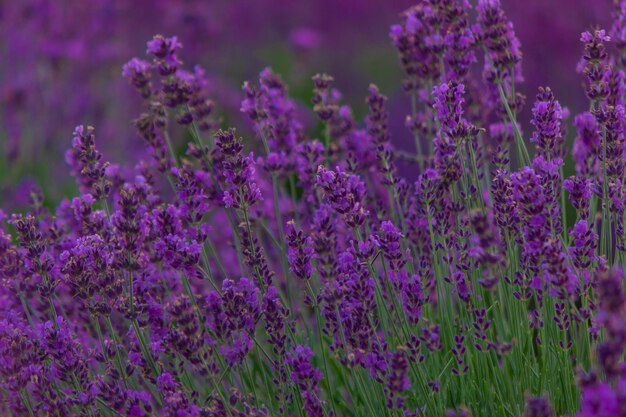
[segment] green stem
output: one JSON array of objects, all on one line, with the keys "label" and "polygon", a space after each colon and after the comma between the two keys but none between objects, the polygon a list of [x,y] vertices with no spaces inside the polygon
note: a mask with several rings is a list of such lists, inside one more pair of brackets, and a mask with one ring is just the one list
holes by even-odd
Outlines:
[{"label": "green stem", "polygon": [[500,97],[513,128],[515,140],[522,159],[522,163],[529,166],[531,161],[529,154],[522,137],[517,123],[516,118],[509,105],[508,100],[503,89],[501,81],[497,80],[497,86]]},{"label": "green stem", "polygon": [[[330,375],[328,371],[328,367],[327,362],[321,324],[321,318],[318,307],[317,302],[314,302],[313,307],[316,316],[316,320],[318,331],[318,341],[320,346],[320,350],[322,355],[325,377],[327,387],[327,391],[330,397],[331,405],[332,410],[334,415],[337,416],[332,384],[331,385]],[[315,294],[308,279],[306,283],[308,289],[310,293],[311,300],[316,300]]]}]

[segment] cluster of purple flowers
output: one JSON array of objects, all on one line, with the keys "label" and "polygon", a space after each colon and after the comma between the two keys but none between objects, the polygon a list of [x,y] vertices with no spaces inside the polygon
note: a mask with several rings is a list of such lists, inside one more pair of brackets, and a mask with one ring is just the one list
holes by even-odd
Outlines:
[{"label": "cluster of purple flowers", "polygon": [[[30,211],[0,218],[0,414],[12,416],[174,416],[179,417],[290,416],[315,417],[362,416],[577,415],[583,417],[626,416],[626,300],[622,267],[626,259],[626,144],[623,22],[626,5],[618,4],[611,36],[601,30],[584,33],[581,65],[590,111],[575,116],[576,139],[568,151],[565,125],[570,115],[548,87],[540,88],[532,108],[532,135],[525,140],[518,117],[525,100],[516,85],[522,81],[520,43],[498,0],[479,0],[475,13],[466,0],[423,0],[403,13],[390,34],[406,76],[403,86],[412,99],[406,134],[416,142],[415,156],[396,150],[392,144],[385,98],[374,84],[368,89],[366,118],[359,122],[326,73],[313,77],[312,110],[320,120],[319,140],[310,137],[283,80],[269,68],[261,71],[258,84],[246,81],[240,110],[254,123],[254,137],[245,139],[216,119],[202,68],[185,71],[178,38],[158,35],[146,44],[149,60],[131,59],[121,71],[142,97],[145,111],[133,122],[149,156],[132,167],[109,163],[98,149],[94,127],[77,126],[66,159],[81,194],[49,211],[39,192],[32,192]],[[400,156],[411,164],[415,178],[401,176],[395,162]],[[575,162],[575,175],[564,178],[567,158]],[[473,68],[482,59],[482,77],[475,80]]]}]

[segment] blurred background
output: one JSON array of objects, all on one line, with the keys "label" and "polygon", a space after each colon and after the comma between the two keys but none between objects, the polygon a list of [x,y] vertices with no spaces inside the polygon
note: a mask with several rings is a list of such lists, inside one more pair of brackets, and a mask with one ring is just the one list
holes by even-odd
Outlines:
[{"label": "blurred background", "polygon": [[[136,92],[121,75],[121,66],[133,56],[144,57],[147,42],[154,34],[177,35],[184,47],[181,54],[187,68],[200,63],[208,74],[211,95],[225,121],[245,133],[249,127],[239,112],[242,82],[256,79],[263,67],[270,66],[290,85],[290,93],[304,106],[309,106],[312,87],[311,77],[320,71],[332,74],[347,103],[352,105],[358,118],[364,113],[368,83],[375,82],[390,99],[391,121],[396,144],[401,147],[405,140],[411,143],[410,134],[401,127],[409,105],[400,87],[401,73],[395,51],[388,38],[389,27],[397,21],[399,13],[414,3],[409,0],[364,1],[360,0],[131,0],[57,0],[2,0],[0,4],[0,207],[11,210],[25,204],[32,185],[36,183],[45,190],[47,202],[72,193],[73,187],[63,156],[71,141],[73,128],[79,124],[95,125],[97,141],[107,160],[122,163],[141,151],[142,143],[130,122],[141,112],[141,104]],[[587,106],[581,85],[582,81],[575,68],[581,54],[580,32],[595,26],[610,29],[612,0],[502,0],[505,11],[514,24],[524,52],[523,67],[525,79],[522,89],[528,98],[521,120],[528,120],[532,101],[539,86],[550,85],[559,100],[575,114]]]}]

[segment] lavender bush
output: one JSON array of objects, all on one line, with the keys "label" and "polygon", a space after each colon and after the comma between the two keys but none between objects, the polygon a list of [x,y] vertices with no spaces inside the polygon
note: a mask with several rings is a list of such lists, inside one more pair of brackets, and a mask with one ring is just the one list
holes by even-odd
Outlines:
[{"label": "lavender bush", "polygon": [[[590,417],[626,416],[626,297],[623,267],[626,257],[625,202],[626,1],[616,2],[611,28],[583,31],[578,71],[588,102],[588,111],[571,115],[548,86],[537,90],[528,126],[519,123],[524,105],[521,43],[499,0],[480,0],[474,8],[466,0],[423,0],[403,13],[388,35],[399,56],[409,107],[404,110],[411,153],[392,145],[386,96],[372,83],[364,100],[369,113],[360,122],[327,73],[312,77],[312,112],[319,125],[309,128],[280,75],[266,67],[256,80],[244,83],[240,111],[255,128],[246,140],[218,116],[221,103],[212,101],[204,69],[182,63],[180,39],[156,34],[147,44],[146,56],[129,59],[121,72],[143,102],[143,111],[132,120],[147,156],[130,165],[107,160],[99,148],[100,132],[92,126],[76,126],[65,160],[81,194],[49,211],[39,190],[30,192],[30,210],[0,217],[0,414],[10,416],[229,416],[406,416],[567,416]],[[412,175],[401,175],[398,164],[409,165]]]}]

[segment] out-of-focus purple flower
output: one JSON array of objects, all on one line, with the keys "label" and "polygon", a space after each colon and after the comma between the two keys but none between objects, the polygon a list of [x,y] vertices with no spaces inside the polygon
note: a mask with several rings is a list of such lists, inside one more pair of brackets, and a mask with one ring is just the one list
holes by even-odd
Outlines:
[{"label": "out-of-focus purple flower", "polygon": [[390,268],[394,271],[399,271],[407,261],[403,259],[403,255],[401,245],[402,234],[391,221],[383,221],[378,234],[375,238],[375,242],[381,249],[385,258],[389,262]]},{"label": "out-of-focus purple flower", "polygon": [[455,0],[449,11],[455,10],[449,15],[454,15],[456,19],[452,20],[449,28],[445,36],[445,41],[447,48],[445,60],[447,65],[446,72],[446,79],[450,80],[455,79],[461,81],[466,77],[470,70],[470,66],[476,62],[476,58],[474,49],[477,39],[476,33],[470,25],[468,15],[471,5],[465,0]]},{"label": "out-of-focus purple flower", "polygon": [[590,228],[586,220],[579,220],[574,226],[570,232],[573,239],[573,245],[568,248],[571,257],[573,262],[574,266],[580,270],[590,268],[591,262],[597,261],[596,252],[598,241],[598,236],[591,227]]},{"label": "out-of-focus purple flower", "polygon": [[314,353],[307,346],[297,345],[289,354],[286,363],[291,367],[291,377],[292,381],[298,388],[303,400],[304,411],[308,417],[324,417],[325,404],[319,397],[319,392],[318,385],[322,378],[322,373],[312,366],[311,361]]},{"label": "out-of-focus purple flower", "polygon": [[201,273],[199,269],[199,264],[202,250],[202,246],[195,240],[187,240],[176,234],[169,234],[160,238],[155,244],[156,255],[163,260],[165,264],[176,270],[183,271],[190,277],[201,278]]},{"label": "out-of-focus purple flower", "polygon": [[610,34],[612,39],[618,47],[620,54],[620,62],[622,66],[626,65],[626,1],[622,0],[614,0],[613,25]]},{"label": "out-of-focus purple flower", "polygon": [[441,175],[446,186],[453,184],[462,176],[463,171],[461,159],[464,152],[465,144],[470,142],[476,131],[472,125],[463,117],[464,109],[463,110],[465,86],[454,81],[449,81],[433,87],[434,109],[441,128],[434,140],[435,146],[435,166]]},{"label": "out-of-focus purple flower", "polygon": [[275,287],[271,286],[263,296],[262,305],[263,316],[265,323],[265,327],[269,340],[272,345],[274,353],[280,357],[284,357],[286,350],[286,332],[288,324],[287,322],[289,311],[283,305]]},{"label": "out-of-focus purple flower", "polygon": [[463,132],[457,132],[457,129],[463,128],[462,124],[468,123],[462,118],[464,111],[463,107],[464,101],[465,86],[452,81],[438,85],[433,88],[433,96],[434,102],[433,106],[436,112],[437,117],[443,129],[454,138],[459,138],[464,136]]},{"label": "out-of-focus purple flower", "polygon": [[601,103],[609,96],[609,90],[606,80],[609,69],[607,60],[608,60],[605,44],[611,40],[604,30],[597,29],[592,32],[586,31],[581,34],[580,41],[584,44],[585,52],[581,60],[578,65],[579,72],[583,73],[586,79],[586,93],[592,104],[592,112],[598,112],[601,108]]},{"label": "out-of-focus purple flower", "polygon": [[547,160],[541,155],[537,155],[532,161],[532,167],[539,176],[546,200],[549,217],[550,226],[554,233],[560,233],[562,229],[559,198],[559,187],[561,184],[560,169],[563,165],[563,161],[560,157],[551,160]]},{"label": "out-of-focus purple flower", "polygon": [[608,384],[602,383],[591,385],[585,387],[582,394],[581,410],[577,417],[604,417],[617,416],[618,414],[618,400],[616,394]]},{"label": "out-of-focus purple flower", "polygon": [[[463,407],[462,407],[458,410],[447,410],[445,416],[446,417],[469,417],[471,416],[470,412],[467,408]],[[421,414],[416,414],[415,417],[417,417],[422,414],[420,413]],[[412,417],[414,416],[409,416]]]},{"label": "out-of-focus purple flower", "polygon": [[626,135],[625,130],[626,110],[621,104],[616,106],[608,106],[602,113],[599,120],[603,127],[605,148],[600,155],[603,170],[606,169],[606,176],[608,176],[609,186],[611,182],[622,179],[626,168],[625,156],[626,148]]},{"label": "out-of-focus purple flower", "polygon": [[409,365],[405,349],[401,348],[390,354],[387,379],[385,387],[385,391],[387,398],[387,406],[392,409],[403,407],[404,401],[402,394],[411,388],[411,383],[408,374]]},{"label": "out-of-focus purple flower", "polygon": [[485,269],[483,272],[483,276],[479,281],[485,288],[493,288],[498,280],[498,265],[503,265],[505,261],[503,254],[500,238],[500,234],[495,226],[492,212],[483,213],[477,210],[470,214],[470,221],[474,234],[472,237],[472,245],[470,249],[470,256],[474,257]]},{"label": "out-of-focus purple flower", "polygon": [[369,90],[369,96],[365,99],[369,109],[369,113],[365,120],[367,131],[372,137],[375,148],[378,165],[377,167],[383,183],[390,186],[395,186],[398,180],[396,177],[396,168],[393,159],[394,151],[390,141],[390,135],[388,123],[388,115],[384,108],[387,98],[381,94],[377,86],[370,83]]},{"label": "out-of-focus purple flower", "polygon": [[576,211],[578,218],[586,221],[589,216],[589,210],[591,202],[592,192],[592,184],[590,179],[580,176],[577,176],[570,178],[563,181],[563,189],[569,193],[568,197],[571,204],[572,204]]},{"label": "out-of-focus purple flower", "polygon": [[436,83],[439,78],[457,79],[461,80],[467,75],[470,65],[475,62],[473,47],[476,39],[468,21],[469,3],[463,0],[456,0],[443,3],[429,0],[421,2],[403,12],[401,16],[401,23],[391,26],[389,36],[398,53],[401,65],[406,75],[404,82],[405,91],[414,93],[425,87],[427,83]]},{"label": "out-of-focus purple flower", "polygon": [[390,273],[390,279],[400,296],[403,309],[407,319],[412,324],[417,324],[422,317],[422,308],[426,302],[426,298],[422,287],[423,283],[418,275],[409,275],[403,270]]},{"label": "out-of-focus purple flower", "polygon": [[287,226],[288,228],[286,238],[288,246],[288,252],[287,254],[291,272],[298,278],[304,280],[309,280],[313,272],[312,261],[314,254],[313,241],[310,236],[306,237],[302,231],[296,230],[295,223],[291,220]]},{"label": "out-of-focus purple flower", "polygon": [[15,392],[19,392],[27,387],[30,382],[32,377],[35,377],[42,372],[42,366],[41,359],[43,353],[32,330],[25,324],[18,321],[11,321],[8,317],[0,320],[0,374],[2,377],[0,380],[0,385],[3,389]]},{"label": "out-of-focus purple flower", "polygon": [[178,85],[176,89],[185,91],[179,94],[184,97],[179,98],[177,104],[181,104],[181,108],[177,117],[177,123],[184,125],[188,125],[194,122],[197,129],[202,132],[216,129],[220,125],[220,120],[213,117],[215,107],[215,103],[207,97],[208,84],[205,71],[200,66],[195,65],[192,72],[180,70],[176,72],[173,83]]},{"label": "out-of-focus purple flower", "polygon": [[221,296],[213,292],[209,293],[205,302],[207,311],[207,325],[224,343],[220,348],[220,353],[225,356],[228,363],[233,366],[241,363],[254,346],[254,341],[250,338],[254,333],[255,325],[261,314],[261,308],[259,300],[259,291],[252,281],[242,277],[238,283],[228,279],[223,281]]},{"label": "out-of-focus purple flower", "polygon": [[555,98],[550,88],[540,88],[538,93],[532,110],[533,118],[531,122],[535,126],[535,131],[532,136],[531,140],[537,147],[538,153],[544,156],[548,160],[563,156],[564,151],[563,147],[564,143],[561,133],[561,121],[563,118],[563,110],[558,102]]},{"label": "out-of-focus purple flower", "polygon": [[173,375],[167,372],[164,372],[157,378],[156,385],[163,399],[163,404],[165,412],[169,414],[183,417],[198,417],[201,415],[200,410],[197,406],[190,402],[188,398],[184,394],[181,388],[181,384],[175,379]]},{"label": "out-of-focus purple flower", "polygon": [[595,176],[599,171],[599,159],[601,151],[601,145],[600,128],[596,119],[591,113],[587,112],[575,116],[574,122],[577,132],[572,151],[573,157],[576,164],[576,169],[579,174],[584,176],[591,177]]},{"label": "out-of-focus purple flower", "polygon": [[127,78],[140,93],[145,100],[152,95],[151,80],[151,71],[152,67],[149,62],[137,58],[133,58],[123,66],[122,73],[123,77]]},{"label": "out-of-focus purple flower", "polygon": [[287,87],[280,77],[269,68],[265,68],[259,75],[259,86],[246,82],[243,87],[245,97],[241,104],[241,111],[246,114],[254,124],[254,128],[265,146],[266,156],[273,155],[281,157],[279,163],[273,163],[276,167],[273,171],[286,173],[294,167],[294,155],[297,145],[304,140],[303,128],[297,117],[296,106],[293,100],[289,98]]},{"label": "out-of-focus purple flower", "polygon": [[551,234],[549,219],[548,202],[541,183],[541,177],[531,167],[526,167],[510,176],[513,195],[517,208],[517,213],[521,222],[521,228],[524,238],[521,261],[522,267],[527,270],[526,276],[532,281],[526,283],[536,288],[541,286],[541,273],[543,254],[543,246]]},{"label": "out-of-focus purple flower", "polygon": [[598,304],[600,312],[599,319],[606,333],[604,339],[597,349],[599,365],[609,381],[619,378],[623,371],[625,364],[621,358],[626,350],[626,326],[624,321],[626,313],[626,297],[623,287],[624,272],[619,266],[612,269],[598,272],[595,278],[598,294]]},{"label": "out-of-focus purple flower", "polygon": [[86,385],[89,378],[89,372],[87,362],[87,356],[73,331],[63,317],[57,317],[54,322],[48,321],[38,326],[37,331],[37,336],[42,349],[52,360],[53,372],[57,374],[60,380],[66,382],[71,382],[77,379],[82,385]]},{"label": "out-of-focus purple flower", "polygon": [[331,84],[334,82],[334,78],[327,74],[317,74],[313,77],[314,87],[314,95],[312,99],[314,106],[313,110],[320,119],[321,120],[327,122],[336,115],[339,110],[338,103],[339,99],[337,91],[331,88]]},{"label": "out-of-focus purple flower", "polygon": [[544,273],[545,283],[551,285],[550,290],[551,295],[567,300],[570,295],[574,294],[578,286],[578,280],[574,272],[569,265],[567,259],[567,254],[564,250],[563,246],[559,240],[551,237],[549,240],[545,242],[542,248],[545,262],[543,266],[545,268]]},{"label": "out-of-focus purple flower", "polygon": [[503,10],[499,0],[480,0],[476,9],[478,13],[478,23],[480,27],[480,38],[486,49],[486,62],[485,64],[489,71],[493,71],[493,76],[499,79],[503,79],[511,77],[515,78],[519,77],[520,66],[522,57],[521,50],[521,45],[515,34],[512,22],[508,20]]},{"label": "out-of-focus purple flower", "polygon": [[318,167],[324,162],[324,147],[319,141],[315,140],[307,143],[300,144],[296,147],[295,168],[300,186],[303,188],[304,198],[308,203],[314,202],[317,198],[315,185],[316,183],[316,176]]},{"label": "out-of-focus purple flower", "polygon": [[494,197],[493,209],[495,221],[499,228],[503,237],[509,237],[516,234],[519,229],[519,221],[513,193],[512,182],[509,173],[505,170],[499,169],[494,172],[492,182],[492,193]]},{"label": "out-of-focus purple flower", "polygon": [[292,47],[297,50],[306,52],[315,50],[319,48],[322,42],[322,38],[319,32],[310,28],[303,27],[293,30],[289,35],[289,42]]},{"label": "out-of-focus purple flower", "polygon": [[538,397],[534,397],[528,396],[525,402],[524,413],[524,417],[554,417],[554,412],[549,400],[546,396]]},{"label": "out-of-focus purple flower", "polygon": [[182,47],[176,36],[168,38],[161,35],[157,35],[147,43],[147,48],[146,53],[153,55],[155,64],[162,76],[167,76],[175,73],[177,69],[182,63],[176,55],[176,51]]}]

